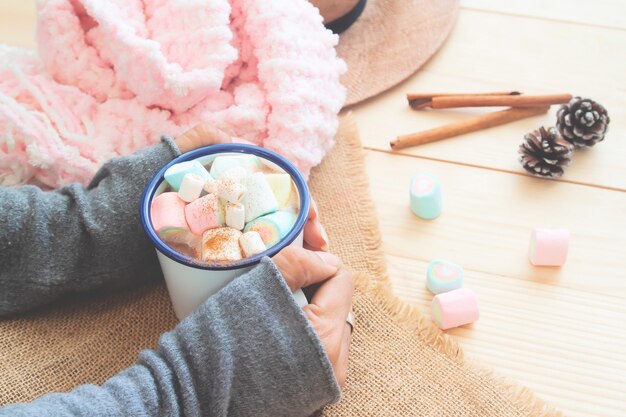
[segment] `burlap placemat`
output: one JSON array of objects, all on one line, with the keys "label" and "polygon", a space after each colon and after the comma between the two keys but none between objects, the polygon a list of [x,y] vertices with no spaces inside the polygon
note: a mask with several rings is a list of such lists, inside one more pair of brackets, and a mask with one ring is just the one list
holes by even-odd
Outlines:
[{"label": "burlap placemat", "polygon": [[[332,416],[554,416],[559,414],[535,398],[528,390],[505,383],[484,370],[466,361],[454,340],[442,333],[414,308],[397,300],[392,294],[381,249],[376,212],[369,194],[362,149],[353,118],[349,114],[342,121],[336,146],[311,176],[310,186],[330,236],[331,248],[351,269],[367,272],[357,275],[354,302],[355,324],[348,376],[342,402],[325,408],[319,415]],[[155,346],[159,335],[177,324],[164,284],[159,283],[121,293],[86,297],[73,301],[64,301],[46,309],[17,319],[0,321],[0,404],[31,400],[49,391],[64,391],[83,383],[100,383],[133,362],[141,349]]]}]

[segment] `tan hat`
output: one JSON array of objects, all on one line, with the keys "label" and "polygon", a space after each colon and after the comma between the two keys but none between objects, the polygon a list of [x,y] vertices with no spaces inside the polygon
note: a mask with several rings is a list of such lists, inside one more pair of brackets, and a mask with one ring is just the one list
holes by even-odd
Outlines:
[{"label": "tan hat", "polygon": [[[337,50],[338,54],[348,64],[348,72],[342,77],[342,83],[349,89],[345,106],[354,104],[386,90],[407,78],[423,65],[440,47],[450,32],[456,19],[458,8],[458,0],[367,0],[364,9],[356,21],[340,35],[340,40]],[[355,8],[363,5],[362,1],[357,2]]]}]

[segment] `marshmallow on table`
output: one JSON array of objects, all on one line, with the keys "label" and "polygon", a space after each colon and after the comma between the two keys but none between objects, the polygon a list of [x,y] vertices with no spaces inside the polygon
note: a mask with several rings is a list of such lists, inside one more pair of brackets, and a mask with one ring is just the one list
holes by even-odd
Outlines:
[{"label": "marshmallow on table", "polygon": [[208,194],[188,204],[185,208],[185,217],[189,226],[189,228],[195,235],[200,235],[208,229],[216,228],[220,226],[218,215],[218,200],[216,195],[212,194]]},{"label": "marshmallow on table", "polygon": [[239,243],[243,252],[246,257],[250,257],[260,253],[266,250],[266,247],[259,233],[255,231],[250,231],[243,233],[239,239]]},{"label": "marshmallow on table", "polygon": [[567,229],[553,229],[535,228],[531,235],[529,251],[529,258],[531,263],[536,266],[560,266],[564,264],[567,258],[570,234]]},{"label": "marshmallow on table", "polygon": [[168,228],[177,229],[188,229],[189,227],[185,215],[185,209],[186,203],[174,192],[167,192],[159,195],[152,200],[151,205],[151,219],[154,229],[158,231]]},{"label": "marshmallow on table", "polygon": [[472,290],[464,288],[460,288],[455,290],[438,294],[433,298],[431,306],[432,319],[439,328],[443,330],[468,324],[477,321],[479,317],[479,309],[476,295]]},{"label": "marshmallow on table", "polygon": [[187,161],[176,164],[167,169],[164,175],[166,182],[171,186],[174,191],[178,191],[186,174],[193,173],[199,176],[205,180],[211,179],[211,175],[209,173],[200,162],[194,160],[192,161]]},{"label": "marshmallow on table", "polygon": [[224,212],[225,222],[226,226],[234,228],[238,230],[243,230],[245,225],[245,213],[244,208],[242,204],[236,203],[226,202],[224,208]]},{"label": "marshmallow on table", "polygon": [[411,209],[415,215],[421,218],[429,220],[438,217],[442,211],[441,190],[440,183],[437,177],[431,174],[419,173],[412,178],[410,186],[410,203]]},{"label": "marshmallow on table", "polygon": [[442,260],[434,260],[428,265],[427,272],[427,287],[432,293],[437,294],[454,290],[462,287],[464,274],[463,268],[453,263]]},{"label": "marshmallow on table", "polygon": [[222,227],[205,231],[202,237],[202,261],[237,261],[243,258],[239,244],[239,239],[243,233],[230,227]]},{"label": "marshmallow on table", "polygon": [[246,224],[244,230],[245,232],[254,231],[258,232],[267,248],[273,246],[286,236],[293,226],[295,222],[295,215],[289,211],[278,211],[261,217],[260,217]]},{"label": "marshmallow on table", "polygon": [[258,158],[255,155],[244,154],[240,155],[221,155],[216,157],[213,161],[211,166],[210,173],[213,178],[218,179],[222,176],[222,174],[236,167],[242,167],[249,173],[258,172],[260,169],[260,163]]},{"label": "marshmallow on table", "polygon": [[260,172],[248,176],[244,181],[247,190],[243,202],[245,210],[246,222],[250,222],[258,217],[274,212],[278,210],[278,204],[273,192],[266,179],[264,174]]},{"label": "marshmallow on table", "polygon": [[218,191],[219,197],[227,201],[234,203],[238,203],[242,201],[245,195],[247,190],[245,186],[231,178],[227,178],[222,176],[218,182]]},{"label": "marshmallow on table", "polygon": [[278,204],[279,208],[283,207],[288,203],[290,196],[292,187],[292,183],[290,175],[285,173],[286,174],[265,174],[265,177],[273,192]]},{"label": "marshmallow on table", "polygon": [[192,173],[189,173],[184,176],[181,184],[178,191],[178,194],[181,199],[189,203],[199,198],[205,186],[206,180],[196,174]]}]

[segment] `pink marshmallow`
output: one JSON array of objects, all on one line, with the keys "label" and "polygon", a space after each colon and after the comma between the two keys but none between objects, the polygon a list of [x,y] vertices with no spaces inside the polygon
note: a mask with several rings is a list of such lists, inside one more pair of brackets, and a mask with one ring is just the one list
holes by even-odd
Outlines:
[{"label": "pink marshmallow", "polygon": [[564,264],[567,258],[570,234],[567,229],[553,229],[535,228],[531,235],[529,251],[529,258],[531,263],[536,266],[560,266]]},{"label": "pink marshmallow", "polygon": [[190,230],[197,235],[202,235],[207,230],[219,227],[220,225],[218,219],[218,198],[213,194],[209,194],[188,204],[185,208],[185,216]]},{"label": "pink marshmallow", "polygon": [[440,329],[444,330],[475,322],[479,317],[479,312],[478,301],[476,295],[472,290],[465,288],[461,288],[455,290],[439,294],[434,297],[431,306],[432,317],[434,322]]},{"label": "pink marshmallow", "polygon": [[181,199],[176,192],[165,192],[153,199],[151,205],[151,219],[153,227],[157,231],[167,228],[176,228],[189,229],[189,228],[185,215],[185,210],[186,202]]}]

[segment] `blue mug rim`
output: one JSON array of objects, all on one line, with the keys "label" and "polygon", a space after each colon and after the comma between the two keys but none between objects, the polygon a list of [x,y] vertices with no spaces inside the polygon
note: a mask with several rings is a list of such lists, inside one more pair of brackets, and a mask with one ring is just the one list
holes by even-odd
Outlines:
[{"label": "blue mug rim", "polygon": [[[180,155],[161,168],[149,181],[142,194],[140,205],[140,218],[144,230],[158,251],[169,258],[177,262],[193,268],[207,270],[229,270],[246,268],[257,264],[265,256],[272,257],[286,246],[292,243],[304,228],[310,208],[310,194],[305,179],[296,167],[286,158],[273,151],[253,145],[235,143],[210,145],[193,150]],[[220,153],[231,153],[252,154],[265,159],[277,165],[290,175],[296,186],[300,197],[300,211],[294,225],[288,234],[276,244],[264,252],[242,260],[219,265],[207,263],[182,255],[167,245],[158,235],[151,223],[151,202],[158,188],[164,180],[164,174],[167,169],[177,163],[194,160],[203,157]]]}]

